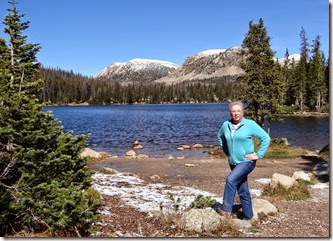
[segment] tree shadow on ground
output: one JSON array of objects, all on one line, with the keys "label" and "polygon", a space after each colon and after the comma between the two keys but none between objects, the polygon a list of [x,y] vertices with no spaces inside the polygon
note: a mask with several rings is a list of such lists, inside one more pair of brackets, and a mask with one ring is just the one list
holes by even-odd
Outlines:
[{"label": "tree shadow on ground", "polygon": [[305,166],[304,167],[303,169],[307,171],[311,171],[320,182],[328,182],[329,180],[329,161],[324,159],[319,156],[314,156],[303,155],[302,158],[303,159],[308,161],[300,164]]}]

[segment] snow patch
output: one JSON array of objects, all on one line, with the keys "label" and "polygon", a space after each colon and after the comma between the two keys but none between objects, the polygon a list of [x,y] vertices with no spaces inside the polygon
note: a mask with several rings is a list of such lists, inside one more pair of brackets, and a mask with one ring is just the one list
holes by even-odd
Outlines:
[{"label": "snow patch", "polygon": [[213,55],[217,55],[222,52],[224,52],[227,50],[225,49],[211,49],[203,51],[202,51],[194,55],[199,58],[208,56]]},{"label": "snow patch", "polygon": [[262,194],[262,190],[258,189],[250,189],[250,193],[256,196],[261,196]]},{"label": "snow patch", "polygon": [[[148,184],[139,178],[121,173],[110,175],[99,173],[95,173],[93,176],[93,187],[103,195],[115,196],[119,196],[125,204],[134,207],[140,211],[149,213],[162,210],[169,213],[175,211],[175,204],[179,205],[179,210],[185,210],[194,201],[196,196],[200,194],[204,196],[208,196],[222,202],[221,199],[214,194],[205,191],[183,186],[172,186],[159,183],[155,184]],[[174,198],[174,201],[171,200],[170,195]]]},{"label": "snow patch", "polygon": [[318,183],[316,184],[311,186],[312,188],[317,189],[324,189],[329,188],[329,185],[326,183]]},{"label": "snow patch", "polygon": [[261,179],[257,179],[254,181],[264,184],[268,184],[272,181],[271,180],[270,178],[259,178]]}]

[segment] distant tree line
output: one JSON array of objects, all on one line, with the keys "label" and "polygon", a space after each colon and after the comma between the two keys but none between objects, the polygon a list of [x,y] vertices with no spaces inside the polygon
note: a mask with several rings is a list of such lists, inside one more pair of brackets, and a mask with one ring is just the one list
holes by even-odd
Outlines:
[{"label": "distant tree line", "polygon": [[114,82],[107,80],[99,80],[76,73],[72,71],[67,71],[51,68],[41,67],[35,77],[37,79],[44,79],[44,87],[40,97],[40,101],[48,102],[55,104],[84,103],[84,102],[95,105],[123,104],[144,103],[154,104],[165,103],[204,102],[209,102],[226,101],[236,97],[239,93],[239,87],[234,76],[227,76],[205,80],[205,83],[196,81],[194,82],[185,82],[168,85],[164,83],[140,83],[122,84],[118,82]]},{"label": "distant tree line", "polygon": [[[255,103],[258,107],[255,111],[259,111],[260,106],[264,106],[265,99],[272,99],[270,105],[275,111],[268,111],[276,114],[278,109],[287,112],[306,111],[329,112],[329,59],[326,59],[324,53],[320,50],[321,44],[319,35],[314,39],[311,46],[307,40],[305,31],[302,27],[300,34],[300,60],[289,59],[288,49],[286,49],[284,64],[273,60],[274,52],[270,49],[269,38],[262,21],[258,25],[251,23],[248,35],[244,40],[243,47],[254,51],[245,53],[252,56],[247,59],[247,63],[243,63],[243,67],[248,73],[243,76],[227,76],[197,81],[186,81],[181,83],[173,84],[138,82],[127,84],[110,80],[99,80],[69,71],[41,66],[34,79],[44,79],[44,87],[40,97],[40,101],[63,105],[71,103],[86,103],[94,105],[126,104],[141,103],[155,104],[164,103],[215,102],[222,102],[235,99],[241,99]],[[265,38],[256,35],[251,28],[258,28]],[[276,93],[274,95],[262,97],[262,93]],[[251,61],[260,65],[250,65]],[[257,39],[252,44],[251,39]],[[264,111],[263,116],[269,113]]]}]

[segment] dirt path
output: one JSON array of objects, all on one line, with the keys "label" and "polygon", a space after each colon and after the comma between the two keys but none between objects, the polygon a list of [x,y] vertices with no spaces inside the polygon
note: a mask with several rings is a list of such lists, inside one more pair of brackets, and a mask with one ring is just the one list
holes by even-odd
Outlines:
[{"label": "dirt path", "polygon": [[[225,158],[207,157],[209,158],[182,159],[169,160],[165,158],[130,159],[120,158],[109,158],[94,164],[88,165],[93,169],[98,170],[105,166],[113,168],[121,172],[129,172],[134,174],[147,183],[159,183],[174,186],[184,186],[212,193],[218,196],[222,196],[224,185],[224,181],[229,171],[229,167]],[[327,188],[310,188],[312,199],[305,201],[288,201],[275,199],[267,197],[261,197],[268,200],[278,208],[279,214],[264,221],[258,224],[253,232],[241,234],[242,236],[249,237],[329,237],[330,233],[329,216],[330,211],[329,198],[329,189]],[[124,204],[119,196],[104,196],[104,206],[110,208],[111,215],[103,215],[105,233],[101,236],[137,236],[152,237],[156,236],[160,237],[169,236],[196,236],[196,234],[189,234],[183,233],[175,227],[168,227],[168,225],[163,225],[157,220],[150,219],[147,215]],[[294,159],[263,159],[258,161],[255,170],[249,175],[249,186],[254,197],[263,187],[263,181],[270,179],[275,172],[286,175],[292,176],[293,172],[302,170],[310,173],[316,163],[312,158],[298,158]]]}]

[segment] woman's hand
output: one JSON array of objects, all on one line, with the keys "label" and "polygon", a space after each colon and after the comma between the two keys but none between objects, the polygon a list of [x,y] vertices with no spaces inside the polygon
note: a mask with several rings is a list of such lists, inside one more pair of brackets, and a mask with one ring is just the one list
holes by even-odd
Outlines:
[{"label": "woman's hand", "polygon": [[246,159],[251,160],[258,160],[259,158],[255,152],[251,154],[247,154],[245,155]]}]

